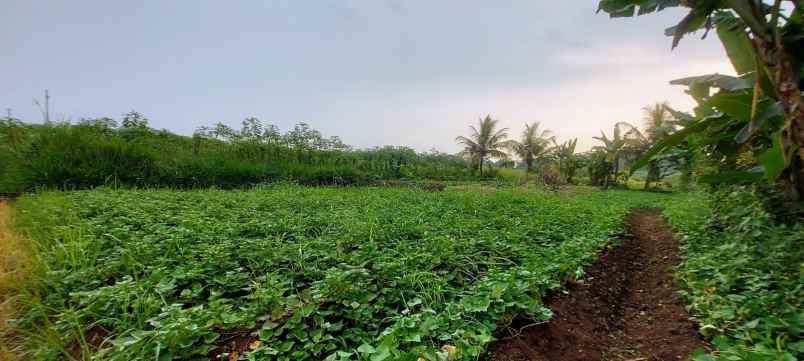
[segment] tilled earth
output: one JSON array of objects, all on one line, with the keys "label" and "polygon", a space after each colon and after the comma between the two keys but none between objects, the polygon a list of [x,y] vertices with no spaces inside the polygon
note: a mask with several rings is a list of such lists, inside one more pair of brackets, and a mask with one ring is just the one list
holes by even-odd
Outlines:
[{"label": "tilled earth", "polygon": [[491,345],[489,361],[584,361],[607,360],[647,361],[658,360],[683,360],[697,348],[706,346],[685,309],[684,304],[676,292],[678,288],[668,270],[678,264],[678,242],[658,209],[634,209],[628,217],[627,227],[629,235],[624,237],[621,245],[606,252],[587,272],[587,280],[570,284],[567,294],[558,294],[549,299],[547,305],[555,314],[549,322],[524,329],[515,337],[504,333],[497,335],[500,340]]}]

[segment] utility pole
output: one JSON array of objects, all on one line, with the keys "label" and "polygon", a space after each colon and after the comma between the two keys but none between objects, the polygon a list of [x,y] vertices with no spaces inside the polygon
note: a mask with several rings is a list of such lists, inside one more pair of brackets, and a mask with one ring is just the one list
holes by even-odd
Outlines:
[{"label": "utility pole", "polygon": [[49,105],[50,99],[49,92],[46,88],[45,91],[45,103],[43,108],[42,104],[36,99],[34,99],[34,104],[39,108],[40,112],[42,112],[44,123],[47,123],[46,124],[50,122],[50,112]]},{"label": "utility pole", "polygon": [[6,108],[7,118],[10,119],[11,119],[12,115],[12,109],[10,108]]},{"label": "utility pole", "polygon": [[50,118],[49,103],[50,99],[49,92],[46,88],[45,91],[45,122],[48,123],[50,122]]}]

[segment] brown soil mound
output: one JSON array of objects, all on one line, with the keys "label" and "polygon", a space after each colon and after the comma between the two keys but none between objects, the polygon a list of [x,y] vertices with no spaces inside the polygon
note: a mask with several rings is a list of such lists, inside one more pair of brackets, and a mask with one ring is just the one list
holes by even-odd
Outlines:
[{"label": "brown soil mound", "polygon": [[631,235],[623,238],[622,245],[606,252],[587,272],[588,281],[570,284],[567,295],[557,295],[549,299],[547,305],[555,314],[548,323],[526,329],[514,338],[504,334],[497,335],[501,340],[491,345],[489,360],[494,361],[519,361],[530,360],[563,361],[626,360],[632,361],[665,360],[682,360],[699,347],[705,346],[676,292],[677,286],[668,270],[679,263],[678,244],[658,209],[636,209],[628,216],[627,229]]},{"label": "brown soil mound", "polygon": [[243,328],[234,330],[223,334],[222,341],[219,346],[209,352],[207,356],[209,360],[224,360],[237,361],[242,354],[252,349],[256,348],[259,344],[259,338],[254,334],[261,325],[253,329]]}]

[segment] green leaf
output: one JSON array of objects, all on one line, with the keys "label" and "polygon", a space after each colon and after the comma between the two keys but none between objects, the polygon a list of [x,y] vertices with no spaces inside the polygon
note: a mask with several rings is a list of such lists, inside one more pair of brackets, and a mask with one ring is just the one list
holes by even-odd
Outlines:
[{"label": "green leaf", "polygon": [[709,14],[705,9],[699,8],[693,8],[676,26],[666,29],[665,33],[673,35],[672,49],[678,46],[679,43],[685,34],[696,31],[704,25]]},{"label": "green leaf", "polygon": [[794,343],[790,344],[789,347],[791,349],[800,353],[804,353],[804,340]]},{"label": "green leaf", "polygon": [[303,306],[300,309],[302,317],[307,317],[311,315],[312,313],[316,308],[316,304],[312,303],[308,303]]},{"label": "green leaf", "polygon": [[781,137],[780,131],[773,135],[773,146],[769,149],[758,156],[757,158],[763,168],[766,179],[770,180],[774,180],[778,178],[786,167],[784,152],[780,141]]},{"label": "green leaf", "polygon": [[377,352],[371,356],[371,361],[382,361],[390,357],[391,355],[390,348],[386,345],[381,345],[377,350]]},{"label": "green leaf", "polygon": [[289,352],[293,347],[295,343],[295,341],[291,341],[289,340],[284,342],[279,346],[279,350],[283,352]]},{"label": "green leaf", "polygon": [[736,141],[741,144],[745,143],[756,131],[763,127],[763,126],[768,119],[772,117],[779,116],[782,114],[781,102],[777,102],[772,105],[764,109],[757,114],[755,118],[744,127],[742,128],[735,138]]},{"label": "green leaf", "polygon": [[692,123],[696,120],[694,116],[690,114],[676,110],[669,106],[665,104],[664,108],[671,113],[676,122],[685,126],[686,126]]},{"label": "green leaf", "polygon": [[753,329],[757,327],[759,323],[760,319],[759,320],[758,318],[751,321],[747,322],[743,325],[743,327],[749,329]]},{"label": "green leaf", "polygon": [[751,30],[756,36],[770,36],[768,28],[764,26],[763,15],[756,11],[756,5],[751,2],[743,0],[727,0],[728,6],[737,13],[739,17]]},{"label": "green leaf", "polygon": [[365,343],[361,345],[357,348],[358,353],[359,352],[368,354],[372,354],[376,352],[376,349],[372,346],[366,343]]},{"label": "green leaf", "polygon": [[275,322],[269,320],[264,322],[261,328],[266,330],[270,330],[277,327],[279,324]]},{"label": "green leaf", "polygon": [[719,115],[707,117],[680,130],[662,139],[656,143],[637,160],[631,167],[631,174],[648,164],[652,158],[660,153],[681,143],[690,135],[704,130],[716,120],[722,117]]},{"label": "green leaf", "polygon": [[691,359],[694,361],[716,361],[716,359],[711,355],[708,354],[705,354],[701,355],[695,356]]},{"label": "green leaf", "polygon": [[729,91],[738,91],[752,88],[752,82],[743,78],[719,74],[716,73],[699,76],[695,76],[682,78],[670,81],[670,84],[675,85],[685,85],[691,87],[697,85],[709,87],[715,87]]},{"label": "green leaf", "polygon": [[312,338],[314,342],[317,342],[321,340],[323,334],[321,329],[314,329],[314,330],[310,332],[310,337]]},{"label": "green leaf", "polygon": [[751,118],[752,108],[752,95],[747,93],[725,93],[721,92],[713,96],[707,101],[707,105],[711,106],[724,113],[736,119],[747,121]]},{"label": "green leaf", "polygon": [[475,296],[467,298],[463,303],[465,310],[469,312],[486,312],[490,306],[491,300],[486,297]]},{"label": "green leaf", "polygon": [[599,3],[598,12],[603,11],[609,14],[611,18],[622,17],[632,17],[635,15],[643,15],[662,10],[668,7],[675,7],[680,5],[680,0],[601,0]]},{"label": "green leaf", "polygon": [[730,345],[728,337],[727,337],[723,335],[718,335],[712,339],[711,343],[717,347],[718,349],[723,350],[727,349],[732,345]]},{"label": "green leaf", "polygon": [[301,341],[305,341],[308,339],[308,335],[306,330],[302,329],[296,329],[292,331],[292,334]]},{"label": "green leaf", "polygon": [[737,74],[742,75],[756,70],[757,67],[755,51],[747,34],[741,27],[737,26],[737,20],[731,13],[723,12],[717,15],[722,18],[718,22],[716,28],[717,33],[732,64]]},{"label": "green leaf", "polygon": [[[609,8],[603,8],[603,3],[607,1],[601,1],[601,4],[598,10],[598,12],[602,10],[608,13],[612,18],[625,17],[633,17],[635,13],[636,9],[636,5],[628,5],[620,7],[615,7],[613,6]],[[613,2],[612,0],[608,2]]]}]

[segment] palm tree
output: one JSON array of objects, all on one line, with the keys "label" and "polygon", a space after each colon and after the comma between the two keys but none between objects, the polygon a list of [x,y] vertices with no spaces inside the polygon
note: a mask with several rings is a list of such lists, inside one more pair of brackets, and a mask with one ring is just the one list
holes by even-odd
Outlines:
[{"label": "palm tree", "polygon": [[509,147],[514,153],[517,156],[525,162],[526,166],[526,178],[528,173],[532,172],[534,161],[544,158],[552,148],[550,147],[550,143],[555,143],[555,138],[550,130],[540,130],[540,122],[537,121],[530,124],[526,124],[519,141],[513,140],[509,142]]},{"label": "palm tree", "polygon": [[[606,154],[607,161],[612,163],[612,168],[615,181],[618,177],[621,159],[625,155],[638,148],[642,148],[644,137],[638,129],[632,125],[626,122],[617,122],[614,128],[612,138],[608,138],[606,134],[601,130],[601,137],[592,137],[595,139],[603,142],[603,146],[597,146],[592,149],[603,150]],[[609,183],[607,178],[606,184]]]},{"label": "palm tree", "polygon": [[678,123],[673,116],[669,108],[669,103],[665,101],[666,102],[657,102],[652,105],[643,107],[643,120],[647,136],[650,141],[654,142],[659,140],[674,132]]},{"label": "palm tree", "polygon": [[[643,120],[645,128],[645,134],[642,138],[642,146],[640,150],[644,152],[654,143],[666,137],[675,131],[677,124],[669,109],[669,103],[665,102],[657,102],[654,104],[643,108],[644,115]],[[645,180],[645,189],[649,188],[652,181],[658,181],[661,177],[661,170],[659,160],[653,158],[648,164],[647,174]]]},{"label": "palm tree", "polygon": [[509,156],[500,149],[506,148],[509,144],[507,140],[507,128],[497,129],[498,120],[493,119],[488,115],[484,118],[479,120],[478,127],[470,126],[472,133],[469,137],[460,136],[456,137],[455,141],[465,147],[459,154],[471,157],[472,160],[478,162],[479,171],[481,176],[483,175],[483,163],[488,157],[504,158]]}]

